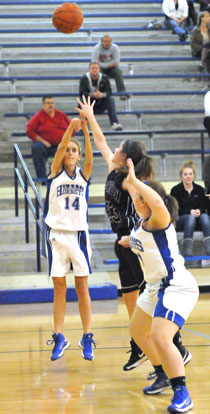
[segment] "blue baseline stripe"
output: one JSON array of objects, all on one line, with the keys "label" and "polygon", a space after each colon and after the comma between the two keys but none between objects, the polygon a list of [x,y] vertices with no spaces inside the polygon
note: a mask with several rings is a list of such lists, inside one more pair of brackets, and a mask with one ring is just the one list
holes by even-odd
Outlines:
[{"label": "blue baseline stripe", "polygon": [[183,327],[183,330],[187,331],[195,335],[208,339],[210,339],[210,336],[205,334],[200,333],[196,331],[194,331],[190,329]]}]

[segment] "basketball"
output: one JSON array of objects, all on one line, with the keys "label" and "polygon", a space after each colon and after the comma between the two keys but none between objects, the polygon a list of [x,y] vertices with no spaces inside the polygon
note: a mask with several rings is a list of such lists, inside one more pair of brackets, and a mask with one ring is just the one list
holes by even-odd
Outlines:
[{"label": "basketball", "polygon": [[54,10],[52,17],[52,20],[53,24],[57,30],[63,33],[67,34],[76,32],[81,26],[83,22],[83,15],[82,11],[79,6],[73,3],[64,3],[60,5]]}]

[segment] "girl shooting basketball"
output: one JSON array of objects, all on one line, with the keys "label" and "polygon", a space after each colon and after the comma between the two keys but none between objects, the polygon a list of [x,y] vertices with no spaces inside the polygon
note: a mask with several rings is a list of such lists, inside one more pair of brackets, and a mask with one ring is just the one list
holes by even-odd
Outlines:
[{"label": "girl shooting basketball", "polygon": [[[51,357],[52,361],[60,358],[63,354],[64,350],[70,346],[69,341],[64,337],[63,332],[64,320],[66,308],[66,275],[70,268],[70,264],[72,264],[75,276],[75,286],[78,299],[79,310],[83,327],[84,333],[79,345],[83,349],[82,355],[85,359],[94,360],[94,355],[92,349],[92,344],[96,345],[92,338],[91,327],[91,302],[88,287],[88,275],[91,271],[90,262],[91,252],[89,240],[87,217],[87,206],[89,179],[91,173],[93,160],[92,151],[87,125],[85,118],[81,114],[81,120],[74,118],[66,131],[58,148],[51,168],[51,172],[47,180],[47,192],[45,204],[44,215],[45,221],[48,227],[47,234],[47,244],[49,268],[49,273],[53,280],[54,288],[54,328],[53,341],[48,341],[48,345],[54,343],[54,346]],[[83,131],[85,139],[85,158],[82,170],[77,165],[81,157],[81,149],[79,143],[70,139],[74,130],[79,131],[81,127]]]}]

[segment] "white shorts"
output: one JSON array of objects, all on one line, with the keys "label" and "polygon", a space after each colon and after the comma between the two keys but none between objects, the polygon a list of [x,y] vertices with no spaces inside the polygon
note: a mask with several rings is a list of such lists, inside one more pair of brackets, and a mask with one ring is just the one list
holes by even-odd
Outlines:
[{"label": "white shorts", "polygon": [[184,286],[169,285],[164,289],[160,289],[160,284],[153,284],[151,285],[147,283],[144,291],[139,297],[137,301],[137,305],[146,313],[153,317],[162,317],[170,320],[175,323],[181,328],[191,312],[197,301],[199,294],[198,286],[193,276],[189,277],[189,283]]},{"label": "white shorts", "polygon": [[75,276],[86,276],[92,273],[90,262],[91,256],[92,254],[90,244],[88,231],[76,231],[64,232],[51,229],[48,228],[46,234],[47,252],[49,267],[49,276],[54,277],[64,277],[70,270],[72,264],[73,269]]}]

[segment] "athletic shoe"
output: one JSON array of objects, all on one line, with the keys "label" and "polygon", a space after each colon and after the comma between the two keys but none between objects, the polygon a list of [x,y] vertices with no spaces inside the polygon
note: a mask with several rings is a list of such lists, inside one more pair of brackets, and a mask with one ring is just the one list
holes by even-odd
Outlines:
[{"label": "athletic shoe", "polygon": [[90,361],[94,359],[94,354],[92,348],[92,343],[96,349],[96,344],[94,340],[92,339],[93,335],[92,333],[87,333],[89,334],[83,334],[83,335],[82,339],[78,342],[78,344],[83,350],[82,349],[82,354],[83,358]]},{"label": "athletic shoe", "polygon": [[167,410],[172,413],[184,413],[193,408],[193,403],[189,395],[189,393],[186,387],[187,386],[180,386],[178,384],[174,390],[174,396],[172,400],[172,404],[169,406],[168,406]]},{"label": "athletic shoe", "polygon": [[132,370],[144,362],[148,359],[138,346],[133,339],[131,339],[130,343],[131,345],[131,349],[126,353],[131,353],[130,357],[127,363],[123,366],[123,370],[126,371]]},{"label": "athletic shoe", "polygon": [[[185,348],[184,349],[185,351],[183,355],[182,355],[184,366],[188,364],[192,358],[192,354]],[[147,380],[151,380],[155,378],[157,374],[156,375],[156,371],[153,371],[148,374]]]},{"label": "athletic shoe", "polygon": [[123,129],[121,124],[120,124],[116,122],[115,121],[112,125],[112,129],[116,131],[121,131]]},{"label": "athletic shoe", "polygon": [[65,338],[63,334],[59,333],[57,335],[55,332],[52,336],[52,338],[54,339],[46,341],[47,345],[52,345],[54,342],[54,347],[52,351],[51,360],[53,361],[58,359],[61,358],[64,352],[64,350],[70,347],[70,345],[69,341]]},{"label": "athletic shoe", "polygon": [[161,393],[164,389],[165,388],[171,385],[170,382],[170,381],[164,372],[159,372],[157,375],[155,382],[150,386],[143,389],[144,394],[151,395],[153,395]]}]

